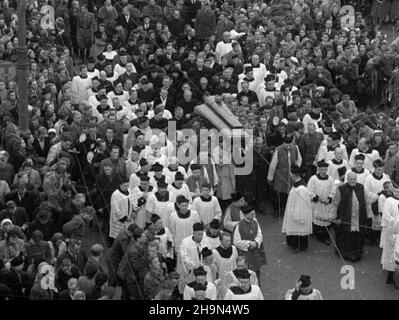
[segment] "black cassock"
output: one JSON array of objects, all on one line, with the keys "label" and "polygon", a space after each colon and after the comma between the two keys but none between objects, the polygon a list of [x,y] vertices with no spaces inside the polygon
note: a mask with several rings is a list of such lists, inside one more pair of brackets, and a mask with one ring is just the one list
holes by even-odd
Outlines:
[{"label": "black cassock", "polygon": [[[357,261],[361,259],[363,250],[365,229],[367,222],[367,213],[364,187],[360,184],[356,184],[356,186],[352,187],[347,184],[339,186],[333,202],[338,206],[337,213],[337,219],[341,219],[341,223],[336,228],[336,243],[338,251],[339,251],[344,259],[353,261]],[[358,231],[351,231],[352,217],[352,203],[353,195],[357,198],[358,206],[358,220],[359,226]]]}]

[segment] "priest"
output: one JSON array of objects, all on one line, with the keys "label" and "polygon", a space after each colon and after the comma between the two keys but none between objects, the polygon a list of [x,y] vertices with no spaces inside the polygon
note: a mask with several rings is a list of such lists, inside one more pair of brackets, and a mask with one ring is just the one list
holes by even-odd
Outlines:
[{"label": "priest", "polygon": [[333,177],[327,175],[329,164],[322,160],[317,163],[319,173],[313,176],[309,179],[307,188],[312,201],[313,223],[313,232],[317,239],[318,240],[325,243],[326,245],[330,245],[330,237],[329,228],[331,224],[329,217],[331,204],[335,189],[335,185]]},{"label": "priest", "polygon": [[237,247],[239,255],[244,255],[247,259],[249,268],[256,272],[259,280],[259,277],[261,266],[266,264],[266,257],[263,248],[263,238],[262,231],[255,217],[255,209],[251,204],[241,209],[243,214],[243,218],[237,225],[234,231],[233,236],[233,244]]},{"label": "priest", "polygon": [[394,256],[395,242],[396,236],[394,232],[394,227],[397,222],[399,222],[399,188],[395,188],[392,190],[393,196],[386,199],[384,205],[381,224],[383,228],[381,236],[381,245],[383,249],[381,261],[383,269],[388,272],[386,284],[394,284],[394,273],[397,267]]},{"label": "priest", "polygon": [[293,166],[291,169],[291,173],[293,185],[289,194],[283,222],[282,232],[286,234],[287,245],[293,248],[297,252],[306,250],[308,246],[308,235],[312,234],[312,208],[310,195],[301,177],[302,171],[298,166]]},{"label": "priest", "polygon": [[232,245],[231,236],[228,232],[222,232],[220,235],[220,245],[215,249],[213,251],[214,262],[217,268],[218,274],[219,274],[219,278],[223,281],[228,272],[232,271],[236,269],[236,261],[238,254],[236,247]]},{"label": "priest", "polygon": [[207,229],[211,221],[215,219],[220,220],[222,215],[222,211],[219,204],[218,199],[214,196],[211,195],[212,188],[210,184],[207,182],[202,185],[202,193],[199,197],[195,198],[192,205],[193,209],[198,212],[201,220],[204,224]]},{"label": "priest", "polygon": [[223,221],[223,226],[225,230],[232,233],[235,227],[240,221],[242,219],[242,215],[241,208],[247,205],[247,204],[244,197],[241,193],[235,192],[237,193],[232,193],[231,197],[233,201],[230,205],[226,208]]},{"label": "priest", "polygon": [[362,257],[364,242],[364,235],[366,230],[368,218],[371,218],[371,213],[367,211],[366,195],[363,185],[357,183],[357,175],[352,172],[347,175],[348,182],[339,186],[335,194],[332,202],[334,207],[333,215],[336,220],[334,221],[337,225],[336,232],[336,244],[338,252],[344,259],[354,262],[359,261]]},{"label": "priest", "polygon": [[238,271],[236,275],[239,281],[239,285],[230,287],[227,292],[225,296],[224,300],[264,300],[261,290],[258,285],[251,284],[250,275],[249,271],[247,269],[243,269]]},{"label": "priest", "polygon": [[285,297],[285,300],[323,300],[322,296],[319,290],[312,288],[311,283],[311,277],[307,275],[301,275],[300,279],[296,282],[295,288],[293,289],[288,290]]},{"label": "priest", "polygon": [[193,235],[193,228],[194,224],[201,222],[200,221],[197,211],[188,210],[189,200],[182,195],[178,195],[176,199],[177,210],[171,213],[169,220],[169,230],[174,236],[175,250],[178,255],[177,260],[177,271],[182,277],[188,269],[182,266],[182,259],[180,258],[181,250],[180,250],[183,239],[184,239]]},{"label": "priest", "polygon": [[207,272],[204,268],[203,266],[199,266],[198,268],[194,269],[193,273],[195,278],[195,280],[187,284],[184,289],[183,298],[185,300],[191,300],[196,297],[195,293],[195,289],[194,291],[195,286],[199,284],[206,287],[205,294],[206,298],[210,299],[211,300],[216,300],[217,296],[217,292],[216,288],[214,284],[206,281]]}]

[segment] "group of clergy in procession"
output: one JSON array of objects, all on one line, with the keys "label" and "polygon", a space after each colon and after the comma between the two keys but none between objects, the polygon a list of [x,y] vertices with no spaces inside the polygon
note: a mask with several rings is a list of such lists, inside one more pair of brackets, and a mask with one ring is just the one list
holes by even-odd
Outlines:
[{"label": "group of clergy in procession", "polygon": [[285,209],[282,232],[286,234],[286,242],[294,251],[298,252],[308,249],[308,238],[311,234],[318,240],[327,245],[334,245],[335,251],[340,258],[352,262],[357,262],[362,258],[364,243],[379,246],[382,250],[381,262],[383,269],[388,272],[386,283],[396,285],[394,279],[394,273],[399,263],[399,187],[392,182],[390,177],[384,173],[384,161],[378,158],[374,159],[372,153],[364,153],[357,149],[353,150],[350,161],[351,165],[342,156],[345,151],[338,143],[332,151],[335,157],[327,162],[323,159],[317,162],[317,172],[305,183],[303,169],[294,164],[290,169],[293,186],[289,193]]},{"label": "group of clergy in procession", "polygon": [[[152,233],[158,247],[162,262],[166,265],[166,274],[177,273],[180,280],[180,298],[187,299],[263,300],[262,292],[259,286],[259,275],[261,266],[267,263],[263,247],[262,231],[257,221],[254,207],[239,193],[232,193],[232,203],[222,212],[218,199],[213,195],[213,188],[201,174],[200,165],[192,163],[189,168],[190,177],[182,166],[177,167],[172,177],[165,176],[162,164],[154,163],[150,172],[141,170],[122,182],[120,188],[113,193],[111,199],[110,232],[109,236],[115,240],[121,232],[130,229],[133,224],[135,230],[144,230]],[[146,298],[151,299],[156,297],[156,291],[146,290],[146,279],[140,279],[141,271],[135,269],[136,261],[131,261],[135,275]],[[137,287],[130,291],[127,285],[126,294],[134,299]],[[148,165],[145,159],[141,159],[140,164],[143,169]],[[130,248],[126,251],[128,256]],[[166,181],[172,181],[169,185]],[[135,244],[140,243],[136,239]],[[140,234],[133,239],[139,238]]]}]

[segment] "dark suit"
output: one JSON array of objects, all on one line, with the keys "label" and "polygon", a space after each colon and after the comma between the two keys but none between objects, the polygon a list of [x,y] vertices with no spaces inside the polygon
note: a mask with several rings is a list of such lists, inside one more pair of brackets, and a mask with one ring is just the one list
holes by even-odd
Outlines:
[{"label": "dark suit", "polygon": [[132,30],[138,27],[138,25],[135,21],[135,19],[131,16],[129,16],[129,20],[127,20],[125,15],[120,15],[117,20],[117,23],[122,25],[123,27],[126,31],[126,35],[128,38],[131,31]]},{"label": "dark suit", "polygon": [[21,272],[19,277],[17,273],[14,269],[12,269],[8,271],[4,271],[1,276],[2,281],[10,290],[13,296],[13,300],[27,300],[29,292],[29,280],[26,273],[25,272]]},{"label": "dark suit", "polygon": [[35,151],[39,158],[40,157],[47,158],[51,145],[50,138],[48,137],[47,136],[44,140],[44,145],[43,150],[41,147],[38,138],[35,138],[33,143],[33,147]]},{"label": "dark suit", "polygon": [[39,195],[36,191],[26,191],[22,198],[20,199],[16,190],[6,195],[6,202],[10,201],[10,200],[14,201],[17,207],[23,207],[28,214],[29,216],[30,221],[34,220],[34,217],[33,217],[35,210],[38,206],[40,204],[40,200]]},{"label": "dark suit", "polygon": [[23,207],[17,207],[15,212],[13,213],[9,212],[9,210],[5,209],[0,212],[0,221],[7,218],[12,220],[13,224],[18,226],[21,227],[28,222],[29,222],[29,217]]},{"label": "dark suit", "polygon": [[105,136],[104,138],[105,144],[106,142],[107,149],[110,153],[112,149],[113,144],[119,147],[120,149],[120,153],[119,151],[120,156],[122,156],[124,152],[123,145],[122,141],[118,139],[114,138],[111,140],[107,139],[109,138]]},{"label": "dark suit", "polygon": [[86,265],[88,259],[87,255],[83,250],[79,250],[78,253],[73,256],[67,249],[63,254],[58,257],[56,263],[56,267],[57,269],[62,266],[62,263],[64,259],[69,259],[72,263],[74,265],[78,267],[81,274],[82,273],[83,274],[84,269]]},{"label": "dark suit", "polygon": [[199,0],[194,0],[196,1],[190,0],[184,0],[183,7],[183,11],[182,13],[186,23],[190,23],[192,19],[195,19],[197,11],[201,9],[201,1]]},{"label": "dark suit", "polygon": [[[172,97],[168,96],[166,100],[165,107],[166,110],[168,110],[173,113],[175,104]],[[159,106],[157,105],[163,104],[160,97],[157,97],[154,101],[154,107]]]}]

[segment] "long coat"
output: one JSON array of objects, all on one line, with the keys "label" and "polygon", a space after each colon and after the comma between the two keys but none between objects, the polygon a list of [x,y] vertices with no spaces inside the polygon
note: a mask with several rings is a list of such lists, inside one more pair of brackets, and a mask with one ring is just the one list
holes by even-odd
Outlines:
[{"label": "long coat", "polygon": [[288,145],[284,144],[278,147],[277,147],[273,155],[272,161],[270,165],[269,170],[268,179],[274,181],[274,191],[288,194],[292,186],[292,183],[290,173],[291,167],[295,164],[301,166],[302,161],[300,153],[297,145],[292,145],[289,150]]},{"label": "long coat", "polygon": [[196,37],[200,39],[207,39],[214,34],[216,25],[216,19],[215,15],[213,11],[207,11],[203,9],[202,9],[197,12],[195,24]]},{"label": "long coat", "polygon": [[80,13],[77,18],[77,33],[76,31],[77,44],[79,48],[85,48],[90,49],[92,42],[93,33],[96,29],[96,24],[94,15],[92,13],[86,12],[88,13]]}]

